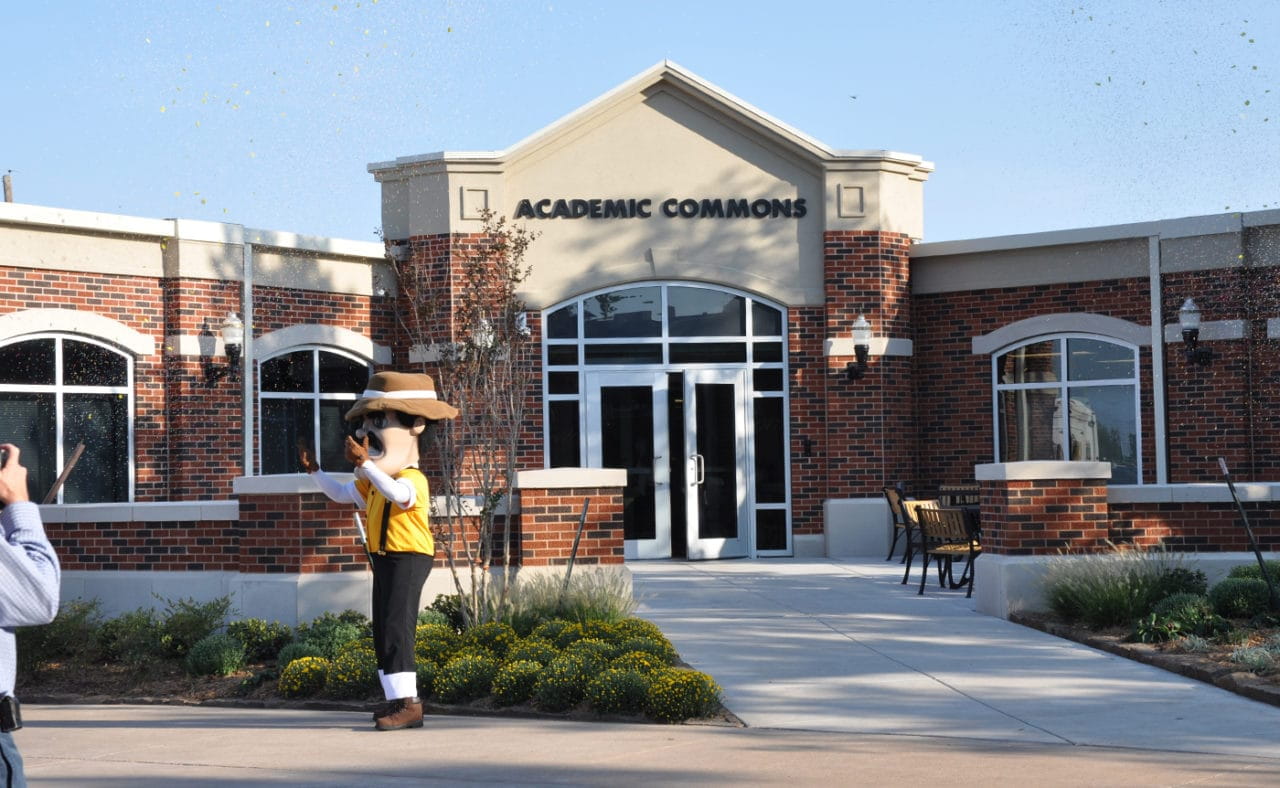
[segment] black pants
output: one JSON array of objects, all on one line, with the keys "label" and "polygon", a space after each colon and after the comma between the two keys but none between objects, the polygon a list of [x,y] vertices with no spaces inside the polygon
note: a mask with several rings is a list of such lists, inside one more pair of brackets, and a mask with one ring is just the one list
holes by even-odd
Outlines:
[{"label": "black pants", "polygon": [[423,586],[433,566],[434,556],[418,553],[388,553],[384,555],[373,554],[372,621],[374,644],[378,667],[385,674],[415,672],[416,668],[414,647],[418,608]]}]

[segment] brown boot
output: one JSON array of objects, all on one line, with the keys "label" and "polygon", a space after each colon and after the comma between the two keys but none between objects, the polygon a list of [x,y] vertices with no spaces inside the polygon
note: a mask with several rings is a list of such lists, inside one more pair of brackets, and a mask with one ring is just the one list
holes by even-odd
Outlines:
[{"label": "brown boot", "polygon": [[395,699],[391,702],[385,714],[375,720],[375,726],[377,730],[395,730],[404,728],[423,727],[423,710],[421,700],[417,697]]}]

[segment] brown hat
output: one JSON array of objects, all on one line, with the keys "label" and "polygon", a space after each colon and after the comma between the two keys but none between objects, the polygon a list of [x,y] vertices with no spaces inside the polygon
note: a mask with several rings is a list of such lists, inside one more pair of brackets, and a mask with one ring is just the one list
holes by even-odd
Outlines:
[{"label": "brown hat", "polygon": [[457,417],[459,410],[437,398],[433,379],[429,375],[417,373],[379,372],[371,377],[361,397],[345,415],[347,422],[362,418],[367,412],[391,410],[428,419],[451,419]]}]

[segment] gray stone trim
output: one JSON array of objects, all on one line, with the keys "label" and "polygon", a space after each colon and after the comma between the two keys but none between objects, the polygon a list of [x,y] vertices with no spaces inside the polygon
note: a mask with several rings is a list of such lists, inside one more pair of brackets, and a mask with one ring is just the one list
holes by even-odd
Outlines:
[{"label": "gray stone trim", "polygon": [[1117,318],[1089,313],[1061,313],[1033,317],[1011,323],[987,334],[972,338],[972,353],[980,355],[989,355],[1000,349],[1034,337],[1072,333],[1081,333],[1097,335],[1119,340],[1142,347],[1152,344],[1151,328]]},{"label": "gray stone trim", "polygon": [[[1235,340],[1242,339],[1245,334],[1245,320],[1227,320],[1225,321],[1205,321],[1201,323],[1199,338],[1199,342],[1219,340]],[[1164,339],[1166,343],[1179,343],[1183,342],[1180,324],[1175,323],[1164,325]],[[1268,326],[1270,334],[1270,320]]]}]

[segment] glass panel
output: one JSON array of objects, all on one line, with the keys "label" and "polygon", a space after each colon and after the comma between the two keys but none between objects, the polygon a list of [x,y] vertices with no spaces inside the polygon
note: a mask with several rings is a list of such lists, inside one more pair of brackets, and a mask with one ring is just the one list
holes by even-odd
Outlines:
[{"label": "glass panel", "polygon": [[1056,339],[1023,346],[998,357],[998,383],[1010,384],[1042,382],[1056,382],[1060,380],[1061,360],[1061,342]]},{"label": "glass panel", "polygon": [[732,384],[699,384],[695,386],[697,445],[697,453],[702,455],[705,471],[704,482],[697,487],[698,503],[698,539],[734,539],[738,537],[737,465],[735,419],[737,405]]},{"label": "glass panel", "polygon": [[588,345],[584,347],[586,364],[662,364],[662,346],[658,344],[625,344],[623,345]]},{"label": "glass panel", "polygon": [[548,374],[548,393],[553,394],[574,394],[578,393],[578,389],[579,377],[577,372],[552,372]]},{"label": "glass panel", "polygon": [[324,393],[350,393],[358,395],[363,391],[371,373],[369,365],[338,354],[319,351],[319,392]]},{"label": "glass panel", "polygon": [[1077,381],[1084,380],[1133,379],[1135,375],[1134,352],[1129,348],[1112,343],[1097,340],[1072,338],[1067,340],[1068,358],[1068,380]]},{"label": "glass panel", "polygon": [[546,330],[546,337],[552,339],[566,339],[577,338],[578,334],[577,325],[577,303],[565,306],[547,315]]},{"label": "glass panel", "polygon": [[[262,390],[268,392],[313,392],[313,350],[294,352],[267,360],[261,364],[261,381]],[[359,390],[363,391],[363,380]]]},{"label": "glass panel", "polygon": [[64,396],[64,462],[69,458],[77,443],[84,442],[86,450],[65,482],[62,493],[64,504],[128,501],[128,435],[127,398],[119,394],[76,394]]},{"label": "glass panel", "polygon": [[[261,437],[263,474],[283,474],[300,472],[297,460],[297,445],[300,438],[310,446],[314,438],[313,431],[315,422],[314,401],[309,399],[267,399],[262,401],[262,416]],[[342,471],[348,470],[345,459],[340,459],[335,466],[325,466],[325,458],[322,453],[322,464],[327,470]]]},{"label": "glass panel", "polygon": [[782,311],[758,302],[752,303],[753,336],[780,336],[782,332]]},{"label": "glass panel", "polygon": [[1059,460],[1063,458],[1063,448],[1061,444],[1061,422],[1057,414],[1059,407],[1060,389],[1034,389],[999,392],[999,406],[1001,462],[1036,460]]},{"label": "glass panel", "polygon": [[669,336],[744,336],[746,331],[745,310],[745,301],[743,297],[701,288],[670,286],[668,292]]},{"label": "glass panel", "polygon": [[654,459],[654,434],[653,389],[649,386],[626,386],[622,387],[600,387],[602,445],[602,466],[608,468],[625,468],[627,472],[627,485],[624,491],[624,539],[656,539]]},{"label": "glass panel", "polygon": [[28,497],[34,501],[41,501],[55,480],[59,471],[56,466],[55,438],[56,432],[54,396],[50,394],[4,393],[0,395],[0,435],[3,441],[12,443],[18,447],[21,453],[20,460],[28,470]]},{"label": "glass panel", "polygon": [[579,405],[577,401],[562,400],[549,402],[548,426],[550,439],[549,446],[549,459],[550,467],[581,467],[580,452]]},{"label": "glass panel", "polygon": [[671,363],[741,363],[746,361],[746,344],[739,342],[727,342],[723,343],[671,343],[669,350]]},{"label": "glass panel", "polygon": [[785,437],[783,413],[783,400],[777,397],[754,399],[755,453],[755,499],[757,503],[784,503],[786,499],[786,486]]},{"label": "glass panel", "polygon": [[661,335],[660,287],[641,287],[606,293],[583,299],[585,337],[594,338],[657,337]]},{"label": "glass panel", "polygon": [[[344,439],[349,434],[353,434],[355,424],[350,424],[343,418],[346,412],[354,405],[354,401],[320,400],[319,405],[320,429],[320,446],[319,459],[323,469],[335,471],[351,471],[351,464],[345,457]],[[300,430],[305,428],[308,438],[312,427],[308,425],[299,425]],[[301,472],[301,467],[296,465],[290,470],[284,472]]]},{"label": "glass panel", "polygon": [[127,382],[127,362],[124,356],[101,346],[70,340],[63,340],[63,381],[65,385],[80,386],[125,386]]},{"label": "glass panel", "polygon": [[755,511],[756,524],[756,549],[761,550],[785,550],[787,533],[786,524],[786,510],[769,509]]},{"label": "glass panel", "polygon": [[1090,387],[1071,387],[1069,391],[1070,437],[1071,460],[1102,461],[1112,463],[1112,484],[1137,484],[1138,441],[1134,391],[1132,386],[1094,386]]},{"label": "glass panel", "polygon": [[753,371],[753,386],[756,391],[783,391],[783,370],[777,369],[758,369]]},{"label": "glass panel", "polygon": [[578,363],[578,347],[575,345],[552,345],[547,347],[548,361],[548,366],[576,366]]},{"label": "glass panel", "polygon": [[771,362],[782,362],[782,344],[779,342],[758,342],[753,344],[753,357],[754,361],[762,363]]},{"label": "glass panel", "polygon": [[0,384],[29,385],[55,385],[55,339],[47,338],[14,343],[0,348]]}]

